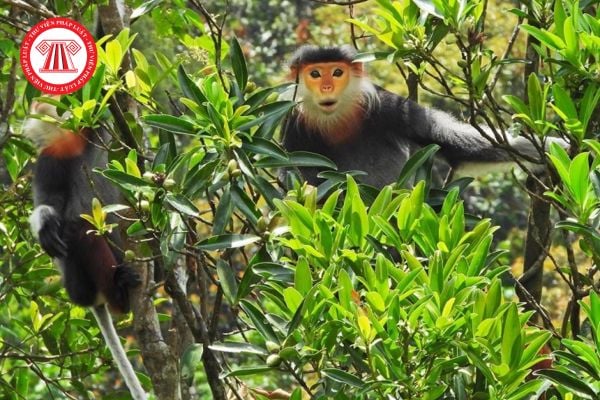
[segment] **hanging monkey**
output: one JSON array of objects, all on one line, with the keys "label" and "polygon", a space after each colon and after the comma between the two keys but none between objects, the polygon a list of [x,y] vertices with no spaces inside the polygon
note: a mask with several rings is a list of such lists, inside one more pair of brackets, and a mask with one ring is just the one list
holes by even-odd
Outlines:
[{"label": "hanging monkey", "polygon": [[120,250],[121,239],[117,229],[110,233],[108,238],[87,232],[94,228],[79,215],[91,213],[92,199],[99,194],[105,204],[117,203],[119,198],[117,189],[108,183],[104,178],[93,172],[94,168],[106,167],[107,153],[102,147],[107,141],[107,134],[100,130],[84,129],[79,132],[72,132],[57,125],[61,120],[54,105],[42,102],[32,102],[31,113],[50,117],[56,120],[57,124],[33,118],[26,119],[23,129],[24,135],[32,140],[40,152],[34,171],[33,185],[34,197],[34,210],[30,218],[31,230],[45,251],[51,256],[61,272],[64,285],[71,300],[76,304],[91,308],[106,342],[125,381],[134,399],[141,400],[147,397],[123,349],[106,305],[114,312],[129,312],[129,290],[139,284],[139,278],[131,267],[123,263],[123,255]]}]

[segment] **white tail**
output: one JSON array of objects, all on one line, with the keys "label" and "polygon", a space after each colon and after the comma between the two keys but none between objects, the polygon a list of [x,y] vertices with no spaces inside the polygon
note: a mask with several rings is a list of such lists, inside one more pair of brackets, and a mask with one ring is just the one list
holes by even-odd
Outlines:
[{"label": "white tail", "polygon": [[97,321],[103,336],[108,346],[120,372],[123,377],[132,396],[136,400],[146,400],[147,396],[142,387],[124,350],[117,333],[114,327],[112,319],[105,305],[92,307],[92,311]]}]

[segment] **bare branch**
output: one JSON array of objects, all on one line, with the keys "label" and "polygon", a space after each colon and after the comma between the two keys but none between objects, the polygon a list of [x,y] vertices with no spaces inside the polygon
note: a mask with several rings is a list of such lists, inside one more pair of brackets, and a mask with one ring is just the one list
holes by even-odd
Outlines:
[{"label": "bare branch", "polygon": [[45,6],[40,3],[36,1],[31,1],[27,2],[20,0],[2,0],[4,3],[23,10],[31,14],[39,16],[43,18],[50,18],[58,16],[45,7]]}]

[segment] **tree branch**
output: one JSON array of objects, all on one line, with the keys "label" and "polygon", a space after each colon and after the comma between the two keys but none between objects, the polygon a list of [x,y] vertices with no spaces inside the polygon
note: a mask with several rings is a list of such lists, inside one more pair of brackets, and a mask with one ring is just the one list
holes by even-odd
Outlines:
[{"label": "tree branch", "polygon": [[43,18],[50,18],[58,16],[45,7],[45,6],[40,3],[36,1],[31,1],[27,2],[20,0],[3,0],[3,2],[12,6],[23,10],[31,14],[36,15]]}]

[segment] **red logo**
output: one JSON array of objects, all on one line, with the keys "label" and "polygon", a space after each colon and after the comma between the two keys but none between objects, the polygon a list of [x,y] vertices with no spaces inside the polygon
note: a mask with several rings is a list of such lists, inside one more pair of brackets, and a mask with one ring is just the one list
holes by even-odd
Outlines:
[{"label": "red logo", "polygon": [[25,36],[21,45],[20,52],[21,66],[27,80],[35,87],[44,93],[58,95],[71,93],[83,87],[89,80],[95,71],[97,60],[97,54],[95,42],[89,31],[81,24],[71,19],[58,17],[45,20],[35,25]]}]

